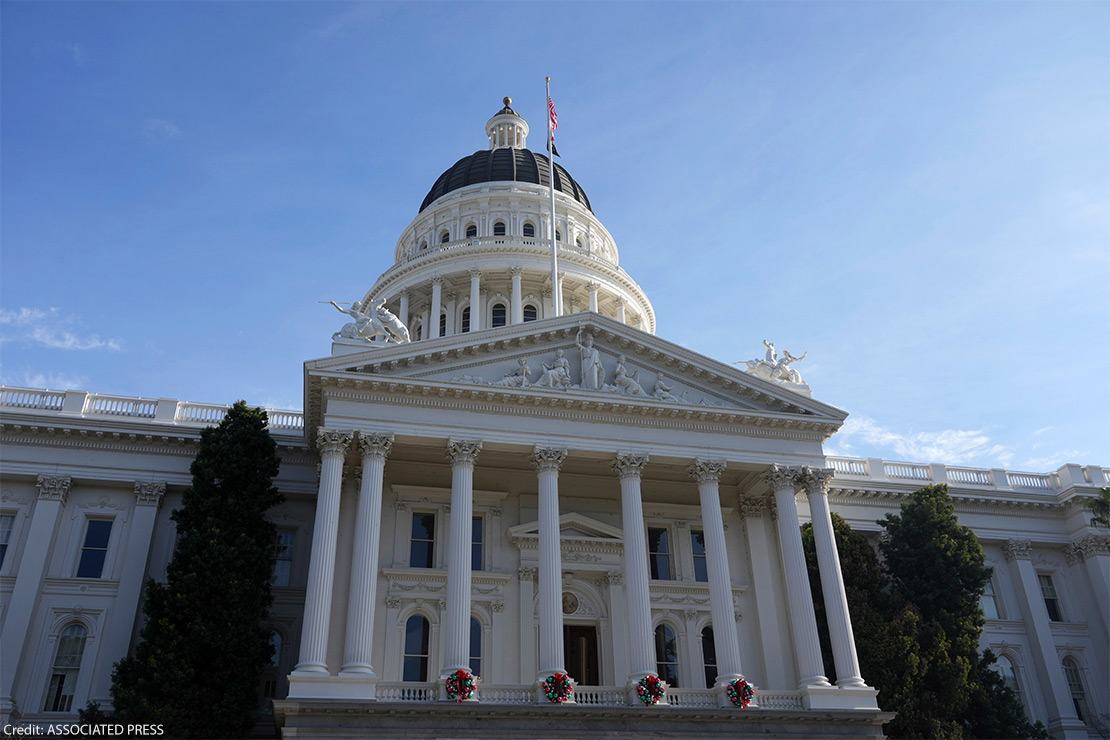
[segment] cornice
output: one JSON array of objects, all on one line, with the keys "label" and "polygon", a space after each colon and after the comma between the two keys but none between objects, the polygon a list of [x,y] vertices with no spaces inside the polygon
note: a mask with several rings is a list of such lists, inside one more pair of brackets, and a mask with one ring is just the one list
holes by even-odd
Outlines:
[{"label": "cornice", "polygon": [[[1035,501],[1027,499],[1017,499],[998,496],[968,496],[953,492],[951,496],[955,511],[961,513],[994,513],[1000,508],[1009,509],[1008,514],[1021,517],[1043,518],[1047,515],[1062,519],[1066,517],[1069,502],[1047,501]],[[834,480],[829,489],[832,504],[845,505],[877,506],[895,509],[911,499],[913,494],[921,485],[896,488],[888,488],[847,486]]]}]

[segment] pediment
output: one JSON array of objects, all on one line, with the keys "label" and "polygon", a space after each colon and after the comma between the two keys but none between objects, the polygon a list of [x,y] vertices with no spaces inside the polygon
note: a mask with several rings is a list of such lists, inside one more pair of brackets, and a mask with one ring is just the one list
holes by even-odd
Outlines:
[{"label": "pediment", "polygon": [[733,366],[704,357],[685,348],[594,313],[578,314],[414,343],[387,346],[306,362],[306,376],[348,386],[402,389],[405,393],[435,394],[440,396],[500,398],[510,402],[560,405],[596,410],[621,410],[648,415],[707,419],[741,418],[749,424],[766,415],[830,424],[829,435],[842,423],[847,414],[775,382],[755,377]]},{"label": "pediment", "polygon": [[[614,544],[623,542],[623,532],[617,528],[578,513],[569,513],[561,515],[559,521],[561,539],[609,541]],[[539,521],[534,521],[521,524],[509,529],[510,540],[514,541],[537,540],[539,535]]]}]

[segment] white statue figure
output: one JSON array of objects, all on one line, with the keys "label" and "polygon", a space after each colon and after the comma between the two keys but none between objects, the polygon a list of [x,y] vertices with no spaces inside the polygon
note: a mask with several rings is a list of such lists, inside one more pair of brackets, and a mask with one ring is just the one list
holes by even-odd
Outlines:
[{"label": "white statue figure", "polygon": [[629,374],[625,366],[626,358],[623,356],[619,356],[615,370],[612,384],[603,386],[603,390],[621,392],[622,394],[635,396],[646,395],[643,389],[640,385],[637,380],[638,371]]},{"label": "white statue figure", "polygon": [[531,385],[530,379],[530,371],[527,358],[518,358],[518,368],[505,374],[501,380],[493,382],[492,385],[523,388]]},{"label": "white statue figure", "polygon": [[367,313],[359,301],[355,301],[348,310],[333,301],[329,302],[338,310],[352,317],[355,322],[346,324],[337,332],[332,335],[332,339],[359,339],[370,342],[380,337],[386,342],[402,343],[410,341],[409,333],[406,327],[394,314],[384,307],[384,301],[380,300],[374,303]]},{"label": "white statue figure", "polygon": [[666,385],[661,375],[655,383],[652,395],[656,398],[660,400],[672,402],[683,402],[683,400],[671,393],[672,388]]},{"label": "white statue figure", "polygon": [[778,358],[775,344],[764,339],[763,343],[767,350],[765,359],[757,359],[744,362],[737,362],[732,364],[743,364],[746,372],[768,381],[777,380],[788,383],[803,385],[799,372],[789,366],[805,358],[807,351],[801,357],[795,357],[788,351],[784,351],[782,360]]},{"label": "white statue figure", "polygon": [[604,371],[598,350],[593,345],[593,335],[586,332],[584,339],[581,327],[576,336],[575,342],[580,352],[581,358],[581,385],[582,389],[596,390],[602,386]]},{"label": "white statue figure", "polygon": [[536,385],[541,387],[558,388],[565,389],[571,387],[570,369],[569,362],[564,356],[565,352],[561,349],[556,350],[556,358],[552,364],[542,363],[543,373]]}]

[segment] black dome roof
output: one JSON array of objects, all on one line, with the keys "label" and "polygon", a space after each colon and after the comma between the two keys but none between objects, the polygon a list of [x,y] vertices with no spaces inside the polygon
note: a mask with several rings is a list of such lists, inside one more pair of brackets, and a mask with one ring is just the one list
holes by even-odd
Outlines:
[{"label": "black dome roof", "polygon": [[[441,174],[424,199],[419,209],[420,213],[436,200],[449,192],[471,185],[488,182],[516,181],[548,186],[550,168],[547,156],[526,149],[504,147],[492,150],[482,150],[461,159]],[[563,167],[556,162],[555,169],[555,188],[566,195],[572,197],[592,212],[589,201],[583,189]]]}]

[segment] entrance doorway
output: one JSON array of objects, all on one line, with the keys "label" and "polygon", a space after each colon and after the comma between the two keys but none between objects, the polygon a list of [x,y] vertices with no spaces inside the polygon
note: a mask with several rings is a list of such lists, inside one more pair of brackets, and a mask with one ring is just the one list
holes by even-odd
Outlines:
[{"label": "entrance doorway", "polygon": [[598,650],[598,635],[596,626],[564,625],[564,658],[567,671],[579,684],[594,686],[600,685]]}]

